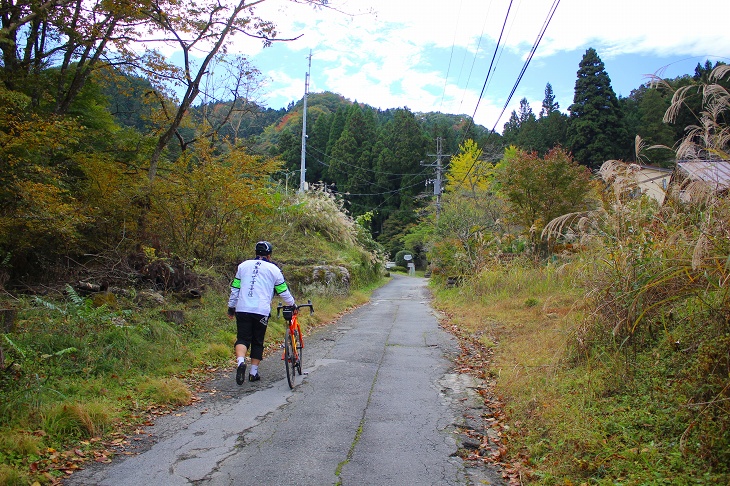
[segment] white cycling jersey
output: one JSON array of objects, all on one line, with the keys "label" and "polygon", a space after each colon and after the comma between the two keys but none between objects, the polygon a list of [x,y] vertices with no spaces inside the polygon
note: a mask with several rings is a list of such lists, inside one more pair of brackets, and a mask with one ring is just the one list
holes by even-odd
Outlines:
[{"label": "white cycling jersey", "polygon": [[282,273],[276,265],[264,259],[257,259],[253,260],[247,260],[239,264],[235,277],[231,284],[231,290],[228,307],[235,308],[236,312],[245,312],[268,316],[271,310],[271,301],[274,295],[278,294],[287,305],[294,305],[295,301],[287,286]]}]

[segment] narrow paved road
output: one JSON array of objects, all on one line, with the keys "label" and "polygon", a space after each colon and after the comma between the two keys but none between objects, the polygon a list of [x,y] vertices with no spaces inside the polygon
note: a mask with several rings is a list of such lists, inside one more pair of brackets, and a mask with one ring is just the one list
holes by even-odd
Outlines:
[{"label": "narrow paved road", "polygon": [[458,347],[451,336],[439,328],[437,319],[429,305],[425,279],[399,276],[373,294],[371,301],[305,340],[304,374],[292,392],[285,381],[282,362],[275,355],[263,361],[261,382],[236,386],[231,373],[211,383],[211,393],[215,398],[187,408],[181,417],[166,417],[153,427],[154,442],[142,452],[104,467],[94,466],[71,476],[66,485],[297,485],[446,485],[501,484],[495,471],[468,468],[456,454],[459,445],[454,428],[463,421],[464,406],[477,406],[469,377],[450,372]]}]

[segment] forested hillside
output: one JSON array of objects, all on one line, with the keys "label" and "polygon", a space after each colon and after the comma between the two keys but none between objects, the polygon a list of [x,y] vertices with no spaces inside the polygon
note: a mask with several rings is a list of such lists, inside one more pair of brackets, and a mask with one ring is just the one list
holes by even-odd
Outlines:
[{"label": "forested hillside", "polygon": [[[68,268],[68,261],[83,263],[86,255],[98,255],[111,249],[131,254],[146,246],[180,258],[219,263],[239,252],[228,246],[238,232],[252,238],[260,233],[252,224],[276,206],[272,194],[297,189],[301,158],[302,100],[276,111],[258,103],[262,74],[244,59],[212,55],[201,65],[180,67],[152,52],[129,53],[107,52],[115,29],[127,29],[142,38],[135,25],[155,26],[173,34],[184,25],[184,14],[177,18],[178,24],[167,24],[152,11],[139,10],[137,20],[116,9],[87,35],[70,36],[63,62],[51,62],[59,48],[50,44],[3,51],[0,165],[2,169],[0,244],[3,278],[32,280]],[[669,149],[635,154],[634,135],[641,135],[645,144],[672,145],[688,120],[680,118],[670,125],[661,121],[673,91],[706,77],[711,65],[698,66],[694,74],[667,81],[665,86],[643,85],[628,98],[617,100],[598,54],[590,48],[578,67],[574,101],[567,115],[555,101],[549,81],[538,117],[525,99],[498,134],[473,123],[469,116],[438,113],[415,113],[406,107],[379,109],[330,93],[311,94],[307,112],[306,181],[340,196],[349,215],[359,217],[392,259],[434,201],[438,139],[447,177],[449,156],[457,156],[470,139],[480,148],[479,164],[499,162],[510,145],[542,157],[560,146],[581,165],[594,169],[611,158],[669,165],[672,159]],[[44,19],[40,26],[30,23],[35,11],[28,5],[30,16],[3,33],[14,42],[40,27],[68,32],[62,16]],[[223,9],[201,17],[201,30],[227,17],[247,28],[239,12]],[[223,87],[209,79],[211,64],[230,73]],[[685,98],[693,113],[699,108],[699,92]],[[230,40],[229,33],[221,29],[219,50]],[[102,61],[102,54],[121,56],[118,62]],[[75,54],[80,45],[89,48],[84,55]],[[191,47],[181,39],[178,46],[185,51]],[[108,21],[108,35],[101,34]],[[233,174],[245,174],[243,181]]]}]

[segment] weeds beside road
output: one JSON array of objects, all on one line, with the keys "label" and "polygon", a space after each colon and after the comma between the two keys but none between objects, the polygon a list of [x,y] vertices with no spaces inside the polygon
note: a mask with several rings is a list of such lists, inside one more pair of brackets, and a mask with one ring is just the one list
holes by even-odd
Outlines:
[{"label": "weeds beside road", "polygon": [[445,289],[435,285],[435,305],[445,316],[444,325],[457,328],[462,340],[477,348],[465,366],[493,381],[493,396],[486,398],[504,403],[504,416],[485,418],[501,421],[506,454],[495,459],[525,484],[612,484],[635,485],[658,484],[728,484],[730,476],[726,466],[712,461],[728,452],[718,440],[715,449],[700,451],[685,443],[692,420],[686,397],[678,393],[671,383],[680,377],[666,356],[662,338],[648,351],[632,351],[607,343],[589,355],[580,353],[579,338],[587,307],[583,290],[578,286],[580,265],[538,266],[518,262],[507,266],[496,266],[463,283],[461,287]]},{"label": "weeds beside road", "polygon": [[[165,321],[159,307],[143,307],[119,297],[97,307],[90,298],[81,297],[71,289],[66,296],[30,298],[15,301],[18,312],[16,331],[0,335],[5,363],[0,373],[0,485],[55,484],[88,461],[109,462],[115,446],[124,442],[127,435],[151,424],[155,416],[170,413],[177,407],[196,400],[196,388],[214,372],[233,366],[233,343],[235,339],[235,323],[226,317],[227,292],[211,291],[198,300],[186,303],[167,303],[184,313],[184,323],[177,324]],[[344,311],[367,301],[371,289],[364,289],[347,296],[315,296],[315,315],[303,314],[300,321],[305,332],[334,319]],[[269,352],[278,346],[283,334],[284,320],[272,317],[266,337]]]}]

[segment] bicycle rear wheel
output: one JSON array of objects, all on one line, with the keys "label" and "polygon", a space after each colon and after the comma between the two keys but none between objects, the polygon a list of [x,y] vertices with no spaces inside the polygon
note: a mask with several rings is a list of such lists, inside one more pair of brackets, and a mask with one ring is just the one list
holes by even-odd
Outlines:
[{"label": "bicycle rear wheel", "polygon": [[286,370],[287,382],[291,390],[294,386],[295,374],[295,360],[293,346],[292,336],[291,331],[287,329],[285,337],[285,354],[284,358]]}]

